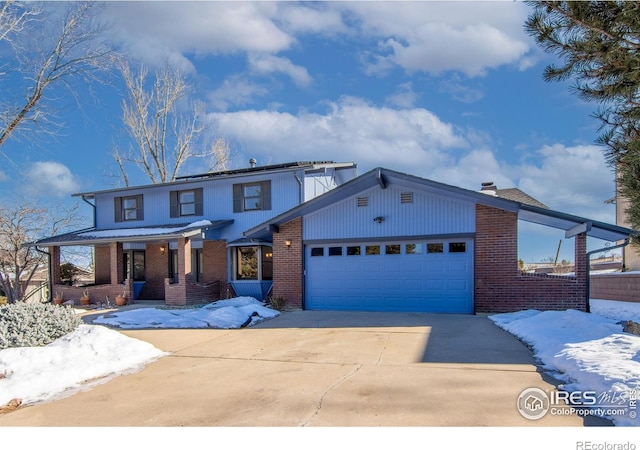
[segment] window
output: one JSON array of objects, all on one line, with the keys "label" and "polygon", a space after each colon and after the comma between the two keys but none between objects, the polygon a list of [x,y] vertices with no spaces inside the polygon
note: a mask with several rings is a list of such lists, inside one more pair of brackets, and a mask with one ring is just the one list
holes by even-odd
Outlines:
[{"label": "window", "polygon": [[465,253],[466,251],[466,243],[464,242],[452,242],[450,243],[449,244],[449,253]]},{"label": "window", "polygon": [[401,252],[401,246],[398,244],[389,244],[385,246],[385,254],[389,255],[392,254],[400,254]]},{"label": "window", "polygon": [[233,192],[234,212],[252,211],[261,210],[271,210],[271,184],[270,180],[255,183],[235,184],[233,186]]},{"label": "window", "polygon": [[132,221],[143,220],[143,197],[140,193],[140,195],[120,197],[115,197],[114,200],[115,222]]},{"label": "window", "polygon": [[123,253],[123,274],[125,279],[131,279],[134,281],[145,281],[145,251],[127,251]]},{"label": "window", "polygon": [[417,243],[418,244],[415,243],[411,244],[406,244],[405,249],[405,253],[408,254],[422,254],[423,252],[423,244]]},{"label": "window", "polygon": [[443,253],[444,249],[443,243],[431,243],[427,244],[427,253]]},{"label": "window", "polygon": [[342,254],[342,247],[329,247],[328,251],[328,255],[331,256],[341,256]]},{"label": "window", "polygon": [[380,253],[380,246],[378,245],[369,245],[367,246],[366,247],[366,255],[379,255]]},{"label": "window", "polygon": [[193,216],[203,216],[203,188],[198,188],[196,189],[177,191],[170,191],[170,217],[174,218],[178,217]]},{"label": "window", "polygon": [[272,247],[268,246],[254,246],[252,247],[235,247],[232,254],[235,269],[234,280],[273,280],[273,254]]},{"label": "window", "polygon": [[203,253],[202,249],[191,249],[191,256],[192,260],[191,262],[192,266],[191,275],[191,281],[201,282],[204,280],[203,271]]},{"label": "window", "polygon": [[361,247],[359,246],[348,246],[347,249],[347,253],[345,253],[349,256],[354,256],[361,255]]},{"label": "window", "polygon": [[322,247],[316,247],[311,249],[311,256],[314,257],[320,256],[324,256],[324,248]]}]

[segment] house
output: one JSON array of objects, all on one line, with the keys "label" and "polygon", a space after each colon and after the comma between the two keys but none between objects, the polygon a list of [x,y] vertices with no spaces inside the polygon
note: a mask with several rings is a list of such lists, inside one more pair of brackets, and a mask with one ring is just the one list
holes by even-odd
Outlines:
[{"label": "house", "polygon": [[[187,305],[237,295],[250,295],[262,300],[268,296],[283,297],[288,308],[307,309],[444,312],[465,314],[516,311],[522,309],[586,309],[587,287],[587,235],[613,242],[628,238],[633,230],[555,211],[517,194],[517,199],[501,197],[498,192],[472,191],[379,167],[356,178],[353,163],[301,162],[205,174],[183,178],[172,183],[78,194],[95,208],[95,228],[39,240],[35,245],[49,248],[55,281],[61,245],[95,245],[96,285],[91,287],[96,295],[110,295],[124,288],[132,299],[162,299],[169,305]],[[520,273],[517,260],[518,219],[565,230],[567,238],[575,239],[575,276],[556,276]]]},{"label": "house", "polygon": [[169,305],[194,304],[235,295],[247,295],[262,299],[266,297],[272,286],[272,255],[271,242],[244,238],[243,231],[336,187],[356,176],[356,165],[352,163],[337,163],[328,161],[298,162],[257,167],[251,159],[251,167],[183,177],[174,182],[75,194],[93,207],[94,224],[92,228],[43,239],[33,244],[48,249],[52,271],[52,291],[63,293],[66,299],[80,298],[81,289],[60,284],[60,248],[68,246],[90,246],[94,248],[95,284],[87,287],[94,302],[102,302],[124,292],[130,300],[163,300]]}]

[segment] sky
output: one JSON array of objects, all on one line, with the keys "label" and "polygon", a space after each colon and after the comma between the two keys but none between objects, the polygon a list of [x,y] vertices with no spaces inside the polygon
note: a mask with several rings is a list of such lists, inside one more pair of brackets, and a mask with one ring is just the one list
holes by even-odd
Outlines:
[{"label": "sky", "polygon": [[[143,370],[145,366],[167,355],[150,344],[123,335],[114,329],[102,325],[130,329],[150,327],[157,328],[238,328],[250,318],[253,324],[276,317],[281,313],[265,307],[253,298],[239,297],[210,304],[194,309],[167,310],[148,308],[106,313],[94,319],[93,324],[83,324],[75,331],[44,347],[29,347],[0,350],[0,372],[8,375],[0,380],[0,405],[5,405],[13,398],[21,398],[24,405],[55,400],[108,381],[122,374]],[[494,323],[529,345],[542,371],[561,382],[560,390],[568,392],[593,392],[600,408],[611,408],[622,413],[611,418],[616,427],[640,427],[640,419],[634,415],[628,399],[622,401],[620,396],[640,387],[640,336],[623,332],[621,321],[633,320],[640,323],[640,304],[607,300],[591,300],[591,314],[574,310],[548,311],[527,310],[488,316]],[[601,428],[569,434],[584,440],[596,438],[618,444],[628,435],[620,433],[612,434]],[[555,436],[539,429],[532,440],[520,443],[522,448],[539,448],[540,443]],[[513,448],[512,439],[502,439],[491,448]],[[479,431],[473,429],[458,436],[465,443]],[[248,442],[252,445],[264,435],[258,430]],[[84,441],[75,439],[65,443],[73,448],[75,444],[84,445]],[[447,431],[443,439],[449,444],[456,438]],[[569,430],[560,428],[565,441]],[[327,434],[322,434],[320,442],[326,442]],[[216,433],[216,440],[225,435]]]},{"label": "sky", "polygon": [[[228,141],[232,151],[232,168],[248,167],[250,158],[255,158],[259,165],[308,160],[354,161],[360,174],[379,166],[469,189],[478,190],[482,182],[494,181],[499,188],[518,187],[553,209],[615,224],[614,206],[603,203],[614,196],[613,173],[595,142],[599,123],[591,115],[597,106],[583,102],[570,89],[572,83],[547,83],[541,78],[545,66],[553,62],[522,29],[531,7],[520,1],[437,1],[225,2],[108,1],[98,16],[110,25],[105,37],[132,60],[141,61],[153,71],[167,61],[186,72],[193,88],[189,99],[205,102],[208,134]],[[64,127],[56,136],[33,143],[23,140],[10,142],[2,148],[12,162],[0,165],[0,195],[9,198],[27,194],[45,203],[79,201],[70,194],[112,188],[119,182],[112,150],[130,146],[122,126],[122,82],[115,79],[111,85],[78,89],[78,100],[68,95],[55,98]],[[530,237],[521,248],[521,258],[527,262],[553,257],[564,234],[544,232],[545,241]],[[573,260],[573,246],[563,242],[561,259]],[[207,171],[198,161],[182,174]],[[133,176],[133,183],[149,183],[143,176]],[[601,240],[589,248],[603,247]],[[82,209],[90,217],[90,207]]]}]

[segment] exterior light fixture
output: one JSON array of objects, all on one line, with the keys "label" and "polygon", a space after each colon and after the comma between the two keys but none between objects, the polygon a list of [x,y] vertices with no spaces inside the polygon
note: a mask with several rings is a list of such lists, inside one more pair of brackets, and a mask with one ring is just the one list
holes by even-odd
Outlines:
[{"label": "exterior light fixture", "polygon": [[166,249],[164,245],[160,247],[160,251],[163,255],[165,253]]},{"label": "exterior light fixture", "polygon": [[378,216],[374,218],[373,217],[373,221],[380,224],[381,223],[386,219],[382,216]]},{"label": "exterior light fixture", "polygon": [[289,248],[291,246],[292,242],[292,241],[288,239],[286,240],[285,241],[285,246]]}]

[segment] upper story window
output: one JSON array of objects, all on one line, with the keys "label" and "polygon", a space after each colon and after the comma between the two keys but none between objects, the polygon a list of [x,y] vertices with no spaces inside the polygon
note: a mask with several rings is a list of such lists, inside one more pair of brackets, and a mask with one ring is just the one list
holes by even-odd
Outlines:
[{"label": "upper story window", "polygon": [[170,217],[174,218],[178,217],[197,216],[203,216],[203,189],[201,188],[187,190],[175,191],[170,191]]},{"label": "upper story window", "polygon": [[261,210],[271,210],[271,180],[261,182],[237,184],[233,184],[233,194],[234,212],[252,211]]},{"label": "upper story window", "polygon": [[132,196],[115,197],[114,200],[115,222],[134,221],[144,220],[143,209],[143,194]]}]

